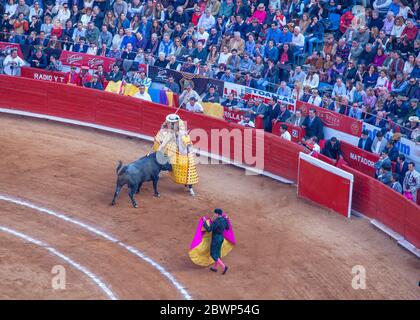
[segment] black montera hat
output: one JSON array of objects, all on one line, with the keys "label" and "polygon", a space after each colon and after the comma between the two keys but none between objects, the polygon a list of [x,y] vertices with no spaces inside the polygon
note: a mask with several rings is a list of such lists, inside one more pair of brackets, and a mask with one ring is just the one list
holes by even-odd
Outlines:
[{"label": "black montera hat", "polygon": [[217,215],[222,215],[223,214],[223,210],[218,208],[216,208],[215,210],[214,208],[214,213],[219,214]]}]

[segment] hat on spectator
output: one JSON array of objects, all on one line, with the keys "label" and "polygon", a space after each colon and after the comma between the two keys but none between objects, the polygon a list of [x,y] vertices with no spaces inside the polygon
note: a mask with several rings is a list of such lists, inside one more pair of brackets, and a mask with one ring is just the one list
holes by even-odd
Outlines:
[{"label": "hat on spectator", "polygon": [[406,101],[408,100],[408,97],[400,95],[398,95],[397,98],[397,100]]},{"label": "hat on spectator", "polygon": [[412,98],[410,101],[410,103],[418,103],[419,100],[416,98]]},{"label": "hat on spectator", "polygon": [[419,117],[415,116],[412,116],[407,119],[411,122],[419,123],[420,121]]},{"label": "hat on spectator", "polygon": [[87,66],[83,66],[82,65],[81,70],[89,70],[89,67]]}]

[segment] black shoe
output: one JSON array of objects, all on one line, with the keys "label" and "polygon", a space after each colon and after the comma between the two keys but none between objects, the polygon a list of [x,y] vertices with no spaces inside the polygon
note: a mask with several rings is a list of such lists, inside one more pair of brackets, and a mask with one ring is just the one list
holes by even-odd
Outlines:
[{"label": "black shoe", "polygon": [[226,265],[225,268],[222,274],[223,275],[228,271],[228,267]]},{"label": "black shoe", "polygon": [[210,270],[214,272],[217,272],[217,269],[215,269],[212,267],[210,267]]}]

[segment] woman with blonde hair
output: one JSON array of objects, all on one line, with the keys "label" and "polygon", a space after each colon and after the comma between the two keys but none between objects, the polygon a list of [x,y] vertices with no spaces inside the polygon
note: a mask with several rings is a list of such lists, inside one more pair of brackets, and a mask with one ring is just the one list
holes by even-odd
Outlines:
[{"label": "woman with blonde hair", "polygon": [[299,27],[302,34],[305,34],[306,29],[307,29],[311,22],[310,17],[309,19],[309,14],[305,12],[304,14],[303,12],[302,18],[299,22]]},{"label": "woman with blonde hair", "polygon": [[296,100],[301,100],[301,99],[303,95],[303,90],[302,83],[298,81],[297,80],[294,84],[294,89],[292,91],[292,98]]},{"label": "woman with blonde hair", "polygon": [[394,21],[394,25],[391,32],[391,36],[394,38],[399,39],[405,27],[404,20],[405,19],[401,16],[397,16]]},{"label": "woman with blonde hair", "polygon": [[115,22],[116,18],[113,11],[111,10],[110,10],[106,12],[103,22],[103,24],[107,26],[109,32],[114,33],[115,29]]}]

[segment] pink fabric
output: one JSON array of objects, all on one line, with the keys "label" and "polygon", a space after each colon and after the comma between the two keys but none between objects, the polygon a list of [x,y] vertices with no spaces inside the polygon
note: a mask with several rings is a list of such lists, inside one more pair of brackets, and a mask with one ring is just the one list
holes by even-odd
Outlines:
[{"label": "pink fabric", "polygon": [[411,192],[405,191],[404,194],[404,196],[408,199],[412,201],[414,201],[414,200],[413,196]]},{"label": "pink fabric", "polygon": [[196,229],[195,235],[192,242],[190,246],[190,250],[194,249],[196,247],[201,243],[203,236],[204,232],[202,231],[203,225],[204,222],[202,218],[200,218],[197,226]]},{"label": "pink fabric", "polygon": [[[236,245],[236,242],[234,234],[232,225],[230,219],[227,219],[229,227],[229,230],[225,230],[223,234],[224,238],[233,244]],[[226,219],[226,215],[222,215],[225,217]]]},{"label": "pink fabric", "polygon": [[266,17],[266,12],[264,11],[259,10],[255,10],[254,14],[248,19],[249,22],[253,22],[252,21],[255,17],[259,22],[261,24],[263,23]]},{"label": "pink fabric", "polygon": [[[206,231],[202,231],[204,222],[202,218],[200,218],[196,228],[196,231],[194,237],[190,246],[190,250],[194,249],[196,247],[201,243],[203,236]],[[229,230],[225,230],[223,235],[225,239],[232,243],[232,244],[236,245],[236,242],[234,234],[232,225],[230,219],[227,219],[229,226]],[[206,216],[207,220],[208,219],[210,217]],[[222,215],[225,217],[226,219],[226,215]]]}]

